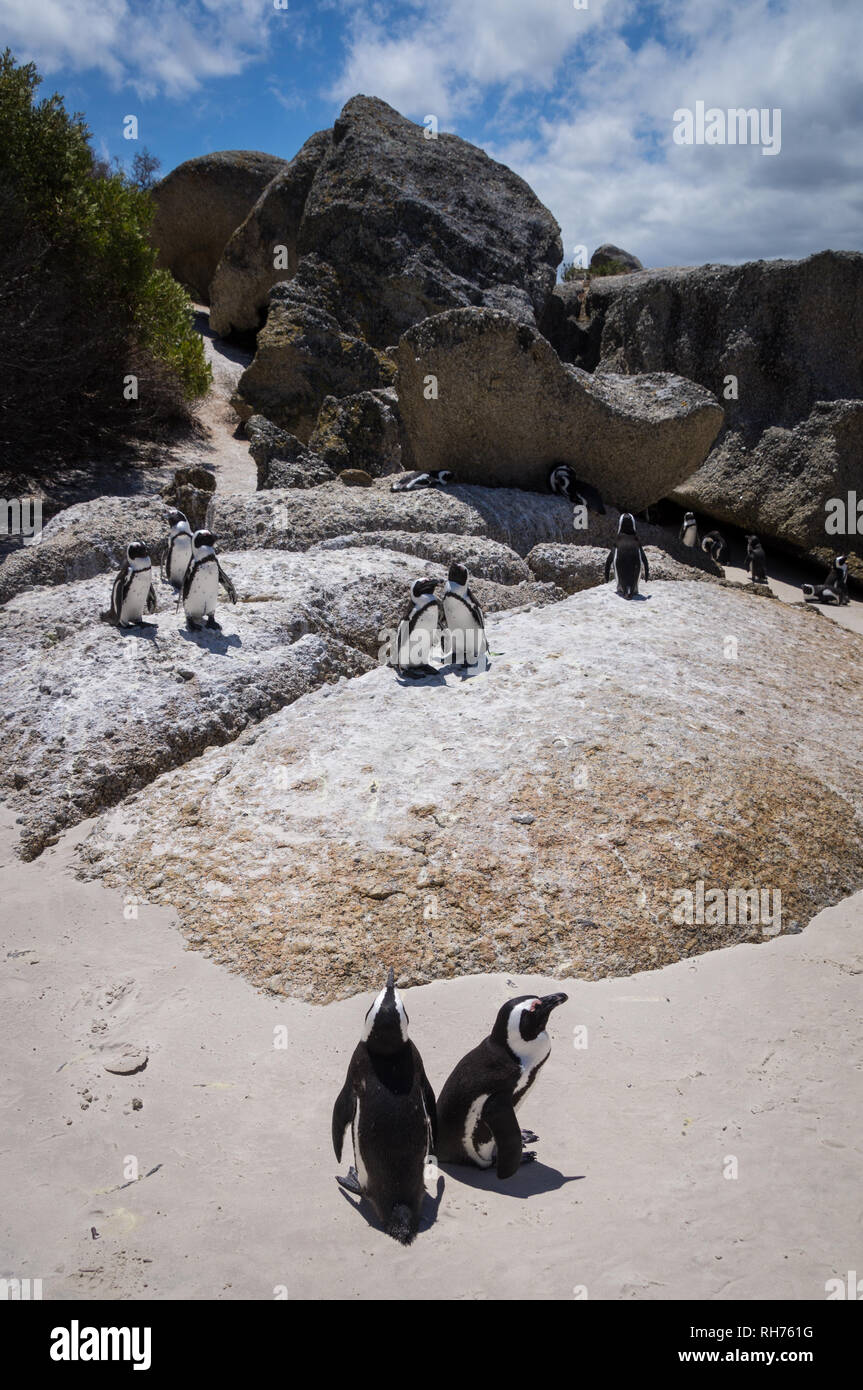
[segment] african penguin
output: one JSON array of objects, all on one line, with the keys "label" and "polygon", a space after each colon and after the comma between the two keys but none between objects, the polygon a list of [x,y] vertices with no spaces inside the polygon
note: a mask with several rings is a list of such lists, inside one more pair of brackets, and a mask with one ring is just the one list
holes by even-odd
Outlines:
[{"label": "african penguin", "polygon": [[170,530],[164,568],[167,580],[175,588],[181,587],[189,564],[192,558],[193,540],[191,529],[185,514],[176,509],[170,509],[168,516]]},{"label": "african penguin", "polygon": [[437,669],[430,664],[430,658],[437,639],[442,607],[434,592],[439,581],[425,578],[414,581],[409,602],[397,630],[395,666],[398,673],[414,680],[437,674]]},{"label": "african penguin", "polygon": [[467,568],[457,562],[450,565],[442,602],[446,626],[451,636],[452,652],[452,665],[459,667],[469,667],[480,666],[484,671],[487,666],[487,647],[482,609],[468,586],[469,576]]},{"label": "african penguin", "polygon": [[448,1078],[438,1099],[438,1145],[436,1150],[439,1161],[472,1164],[484,1169],[496,1165],[499,1180],[512,1176],[523,1162],[535,1160],[535,1151],[524,1152],[524,1144],[536,1141],[537,1136],[520,1128],[515,1114],[549,1055],[552,1046],[545,1028],[551,1011],[567,1000],[567,994],[559,993],[541,997],[526,995],[507,1001],[499,1011],[490,1036],[462,1058]]},{"label": "african penguin", "polygon": [[758,537],[754,534],[746,536],[747,546],[746,567],[749,572],[751,583],[768,584],[766,568],[766,555]]},{"label": "african penguin", "polygon": [[698,545],[698,535],[696,517],[690,510],[685,515],[679,533],[679,540],[684,546],[692,548]]},{"label": "african penguin", "polygon": [[607,583],[613,570],[617,585],[616,593],[628,599],[638,595],[638,584],[642,571],[645,580],[649,580],[649,569],[646,555],[637,537],[634,519],[630,513],[623,513],[619,521],[617,541],[609,552],[605,567],[605,579]]},{"label": "african penguin", "polygon": [[214,616],[218,596],[219,584],[223,586],[231,602],[236,604],[237,597],[234,585],[221,568],[214,549],[215,538],[209,530],[199,530],[194,533],[192,558],[184,577],[181,595],[188,627],[194,630],[200,630],[202,619],[206,618],[206,626],[211,629],[221,630]]},{"label": "african penguin", "polygon": [[571,466],[564,464],[552,464],[548,476],[549,491],[565,497],[575,505],[580,505],[591,511],[604,515],[605,507],[600,494],[596,488],[579,480]]},{"label": "african penguin", "polygon": [[701,540],[701,548],[706,553],[718,564],[725,564],[729,554],[729,547],[724,538],[718,530],[712,530],[704,535]]},{"label": "african penguin", "polygon": [[848,568],[846,556],[837,553],[833,564],[824,582],[815,586],[807,582],[802,585],[805,602],[821,602],[827,604],[834,602],[841,606],[849,604],[848,587]]},{"label": "african penguin", "polygon": [[454,477],[452,471],[445,469],[439,470],[427,470],[422,472],[412,471],[397,479],[391,484],[391,492],[411,491],[453,485]]},{"label": "african penguin", "polygon": [[113,583],[109,619],[123,627],[137,626],[141,624],[144,611],[152,614],[156,609],[156,595],[152,580],[152,569],[150,557],[144,544],[140,542],[132,542],[127,546],[126,559]]},{"label": "african penguin", "polygon": [[426,1076],[420,1054],[408,1035],[408,1016],[390,968],[385,985],[366,1014],[362,1038],[352,1056],[343,1088],[335,1102],[332,1119],[332,1140],[337,1161],[341,1161],[345,1133],[351,1125],[355,1165],[351,1167],[347,1177],[336,1177],[339,1184],[349,1192],[369,1198],[388,1235],[404,1244],[410,1244],[417,1233],[424,1194],[424,1169],[428,1154],[436,1152],[437,1126],[435,1096]]}]

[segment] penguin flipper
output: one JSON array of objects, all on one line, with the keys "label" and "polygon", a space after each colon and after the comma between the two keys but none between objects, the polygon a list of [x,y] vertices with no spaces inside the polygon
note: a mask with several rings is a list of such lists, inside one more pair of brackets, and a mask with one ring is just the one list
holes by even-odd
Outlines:
[{"label": "penguin flipper", "polygon": [[639,545],[639,552],[643,568],[643,576],[646,582],[649,580],[649,567],[646,554],[643,548]]},{"label": "penguin flipper", "polygon": [[229,599],[233,604],[237,604],[237,595],[236,590],[232,582],[222,569],[217,560],[218,575],[221,583],[226,592]]},{"label": "penguin flipper", "polygon": [[421,1076],[421,1085],[423,1098],[430,1125],[432,1152],[437,1153],[437,1138],[438,1134],[436,1102],[434,1093],[420,1062]]},{"label": "penguin flipper", "polygon": [[605,582],[609,582],[611,575],[611,571],[614,555],[614,549],[612,548],[609,552],[606,560],[605,569]]},{"label": "penguin flipper", "polygon": [[342,1090],[336,1100],[333,1111],[332,1122],[332,1141],[337,1160],[341,1161],[344,1138],[347,1130],[353,1121],[355,1109],[355,1096],[352,1081],[349,1075]]},{"label": "penguin flipper", "polygon": [[498,1094],[490,1097],[482,1110],[482,1119],[491,1131],[495,1142],[497,1153],[496,1169],[498,1180],[509,1178],[517,1172],[523,1160],[523,1150],[521,1132],[510,1097]]},{"label": "penguin flipper", "polygon": [[151,584],[148,593],[146,603],[146,611],[151,614],[155,613],[157,608],[157,601],[155,589],[152,583]]}]

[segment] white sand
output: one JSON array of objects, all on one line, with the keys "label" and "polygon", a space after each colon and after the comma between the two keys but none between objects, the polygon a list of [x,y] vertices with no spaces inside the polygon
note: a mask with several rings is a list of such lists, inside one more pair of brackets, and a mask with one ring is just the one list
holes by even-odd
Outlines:
[{"label": "white sand", "polygon": [[[42,1278],[44,1297],[270,1298],[280,1284],[295,1298],[569,1298],[583,1284],[591,1298],[823,1298],[825,1281],[860,1266],[860,976],[863,971],[863,894],[821,914],[805,932],[757,946],[739,946],[626,979],[590,982],[516,979],[519,990],[567,988],[571,1000],[552,1016],[553,1055],[520,1117],[540,1134],[540,1162],[508,1183],[461,1168],[447,1171],[437,1220],[405,1251],[369,1224],[336,1187],[329,1135],[331,1107],[359,1033],[368,995],[323,1008],[261,995],[198,954],[185,950],[167,910],[141,906],[137,920],[125,920],[121,895],[73,880],[65,870],[77,830],[29,866],[2,853],[8,927],[2,961],[4,1088],[2,1102],[3,1276]],[[436,1090],[459,1055],[482,1037],[509,990],[505,977],[478,976],[406,991],[412,1031]],[[103,1060],[126,1043],[149,1053],[146,1071],[126,1077],[107,1074]],[[146,1176],[120,1191],[129,1154]],[[572,1046],[575,1026],[588,1026],[587,1050]],[[738,1159],[738,1179],[722,1177],[728,1155]],[[274,1028],[287,1027],[288,1047],[274,1049]]]}]

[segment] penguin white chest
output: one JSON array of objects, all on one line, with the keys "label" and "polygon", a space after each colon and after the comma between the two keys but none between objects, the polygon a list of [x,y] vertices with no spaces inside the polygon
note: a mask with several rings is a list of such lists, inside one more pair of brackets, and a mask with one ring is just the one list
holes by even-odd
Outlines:
[{"label": "penguin white chest", "polygon": [[695,547],[697,536],[697,528],[694,526],[689,526],[685,528],[683,536],[683,544],[689,547]]},{"label": "penguin white chest", "polygon": [[182,583],[192,555],[192,541],[190,536],[181,533],[173,539],[168,574],[169,582],[176,584]]},{"label": "penguin white chest", "polygon": [[514,1110],[518,1110],[524,1099],[538,1069],[550,1055],[551,1045],[547,1032],[543,1031],[532,1041],[523,1043],[516,1055],[521,1068],[521,1074],[514,1093]]},{"label": "penguin white chest", "polygon": [[149,567],[134,572],[121,608],[120,621],[124,623],[136,622],[142,617],[146,604],[151,584],[151,572]]},{"label": "penguin white chest", "polygon": [[193,573],[184,605],[185,612],[194,619],[215,613],[218,592],[218,570],[215,561],[208,561],[198,565]]}]

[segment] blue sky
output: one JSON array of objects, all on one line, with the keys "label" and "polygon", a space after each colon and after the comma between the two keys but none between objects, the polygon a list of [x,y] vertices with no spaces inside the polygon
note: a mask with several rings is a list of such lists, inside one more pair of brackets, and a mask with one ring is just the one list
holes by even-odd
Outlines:
[{"label": "blue sky", "polygon": [[[473,141],[524,176],[561,222],[567,258],[576,246],[615,241],[650,266],[800,256],[825,248],[863,249],[863,92],[858,71],[863,44],[863,5],[857,0],[645,0],[443,0],[395,4],[380,0],[289,0],[285,10],[274,0],[0,0],[0,46],[8,44],[19,59],[34,59],[45,76],[43,91],[59,90],[70,108],[86,114],[98,150],[127,159],[144,144],[162,159],[163,173],[193,155],[216,149],[253,147],[290,158],[311,132],[331,124],[345,100],[357,92],[380,96],[415,121],[434,113],[442,127]],[[673,141],[674,112],[700,102],[723,110],[739,106],[782,111],[779,154],[766,157],[759,146],[679,145]],[[140,144],[122,139],[122,120],[128,113],[139,116]]]}]

